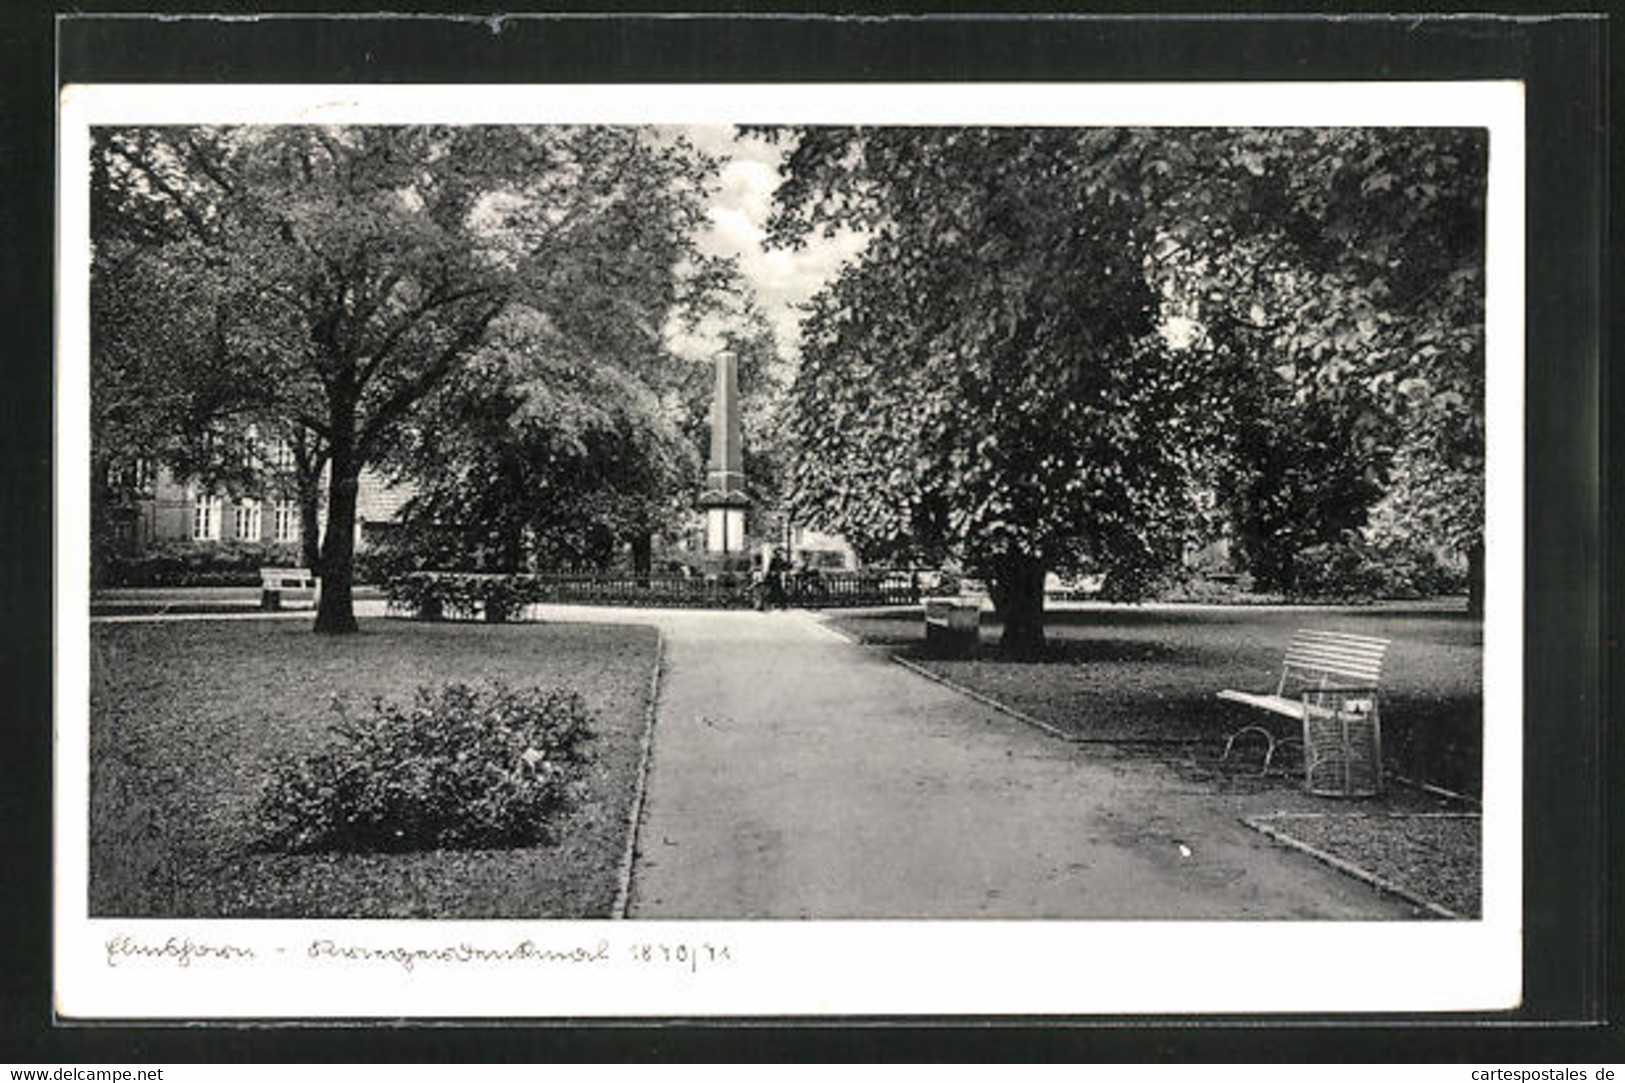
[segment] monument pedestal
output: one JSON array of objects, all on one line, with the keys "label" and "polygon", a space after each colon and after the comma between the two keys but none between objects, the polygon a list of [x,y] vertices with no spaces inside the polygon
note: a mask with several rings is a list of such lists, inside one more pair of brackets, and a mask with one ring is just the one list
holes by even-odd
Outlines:
[{"label": "monument pedestal", "polygon": [[711,506],[706,509],[706,548],[709,553],[726,555],[742,553],[745,548],[745,508],[736,506]]},{"label": "monument pedestal", "polygon": [[743,472],[736,361],[730,353],[717,356],[716,386],[711,415],[712,427],[710,452],[704,488],[699,503],[705,514],[705,542],[708,555],[725,558],[739,556],[748,558],[746,536],[746,511],[749,504]]}]

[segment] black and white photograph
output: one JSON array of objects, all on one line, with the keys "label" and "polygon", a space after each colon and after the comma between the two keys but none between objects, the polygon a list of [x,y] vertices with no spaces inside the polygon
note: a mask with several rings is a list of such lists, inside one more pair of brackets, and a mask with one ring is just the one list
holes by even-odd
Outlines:
[{"label": "black and white photograph", "polygon": [[[1521,223],[1513,189],[1523,150],[1506,86],[1338,95],[1328,87],[845,90],[807,109],[789,88],[642,88],[587,108],[548,88],[458,100],[396,88],[70,88],[64,97],[64,411],[81,507],[61,528],[79,563],[81,715],[59,744],[59,996],[88,1012],[141,995],[155,1014],[416,1014],[448,988],[477,990],[448,1010],[480,1014],[538,973],[559,987],[517,1012],[872,1010],[910,989],[948,1011],[992,994],[933,978],[955,949],[1096,958],[1114,985],[1070,1000],[1129,1010],[1225,1008],[1508,1008],[1518,1000],[1520,693],[1522,347],[1517,298]],[[892,945],[913,975],[844,971],[835,956]],[[675,973],[618,993],[615,975],[641,954]],[[1053,1008],[1059,977],[1016,994],[1017,1010]],[[763,993],[761,974],[792,958],[804,977]],[[1397,965],[1431,976],[1378,984]],[[1170,955],[1191,972],[1169,989]]]}]

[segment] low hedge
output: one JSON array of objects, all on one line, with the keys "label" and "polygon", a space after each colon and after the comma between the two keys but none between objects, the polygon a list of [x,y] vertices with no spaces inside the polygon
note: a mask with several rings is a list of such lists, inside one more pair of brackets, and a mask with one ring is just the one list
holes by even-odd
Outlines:
[{"label": "low hedge", "polygon": [[[410,572],[390,578],[383,586],[391,610],[425,620],[478,619],[499,622],[517,618],[525,606],[545,603],[680,608],[739,609],[764,603],[765,586],[746,574],[728,573],[710,577],[620,574],[488,574],[445,572]],[[918,603],[919,591],[907,573],[865,572],[861,573],[788,573],[784,578],[779,604],[814,608]]]},{"label": "low hedge", "polygon": [[110,558],[103,569],[101,585],[112,587],[188,587],[259,586],[259,569],[266,566],[285,567],[302,567],[302,555],[299,546],[244,542],[199,543],[160,543],[138,556]]},{"label": "low hedge", "polygon": [[727,575],[712,579],[666,576],[488,574],[441,572],[410,572],[390,578],[383,586],[390,608],[423,620],[476,619],[499,622],[517,618],[525,606],[546,603],[575,604],[635,604],[641,606],[684,608],[742,608],[754,604],[755,592],[749,576]]}]

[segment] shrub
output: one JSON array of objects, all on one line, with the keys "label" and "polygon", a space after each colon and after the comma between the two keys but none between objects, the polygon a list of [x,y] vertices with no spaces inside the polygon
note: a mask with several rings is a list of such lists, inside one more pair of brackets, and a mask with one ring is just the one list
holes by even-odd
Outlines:
[{"label": "shrub", "polygon": [[420,687],[405,705],[374,699],[363,713],[338,699],[332,746],[276,762],[256,808],[260,832],[271,847],[286,851],[343,850],[358,851],[509,847],[551,841],[554,824],[567,809],[586,762],[581,746],[591,738],[591,713],[578,693],[565,689],[515,689],[496,682],[481,688],[452,682],[440,688]]},{"label": "shrub", "polygon": [[1465,577],[1444,565],[1436,554],[1419,545],[1396,539],[1367,540],[1356,537],[1337,542],[1313,546],[1300,551],[1296,558],[1297,592],[1300,596],[1349,600],[1366,599],[1415,599],[1463,591]]},{"label": "shrub", "polygon": [[585,574],[542,575],[441,572],[411,572],[393,577],[382,585],[391,608],[424,619],[473,619],[482,613],[491,621],[517,618],[525,606],[544,603],[601,604],[706,608],[746,607],[752,602],[751,578],[731,573],[711,579],[698,577]]},{"label": "shrub", "polygon": [[166,542],[156,544],[138,556],[110,558],[102,571],[105,586],[143,587],[256,586],[260,583],[259,570],[262,566],[290,567],[303,565],[298,546],[277,544],[233,541],[220,543]]}]

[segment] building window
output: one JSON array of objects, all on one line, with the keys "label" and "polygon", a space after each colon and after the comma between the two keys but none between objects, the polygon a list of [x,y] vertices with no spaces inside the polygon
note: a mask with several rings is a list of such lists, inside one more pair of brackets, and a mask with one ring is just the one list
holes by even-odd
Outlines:
[{"label": "building window", "polygon": [[299,540],[300,516],[296,501],[288,499],[279,499],[275,505],[274,518],[275,540],[279,543],[292,543]]},{"label": "building window", "polygon": [[259,437],[257,427],[251,423],[244,429],[241,447],[241,465],[246,469],[255,470],[261,467]]},{"label": "building window", "polygon": [[272,464],[275,469],[282,470],[291,470],[294,466],[294,455],[292,445],[284,438],[279,438],[272,444]]},{"label": "building window", "polygon": [[133,464],[132,477],[133,489],[139,494],[147,494],[152,491],[154,480],[154,473],[151,461],[145,458],[137,458]]},{"label": "building window", "polygon": [[193,541],[217,541],[220,537],[222,510],[222,501],[220,497],[204,494],[197,497],[194,506]]},{"label": "building window", "polygon": [[259,499],[245,498],[237,504],[234,515],[234,537],[245,540],[258,541],[261,537],[261,505]]}]

